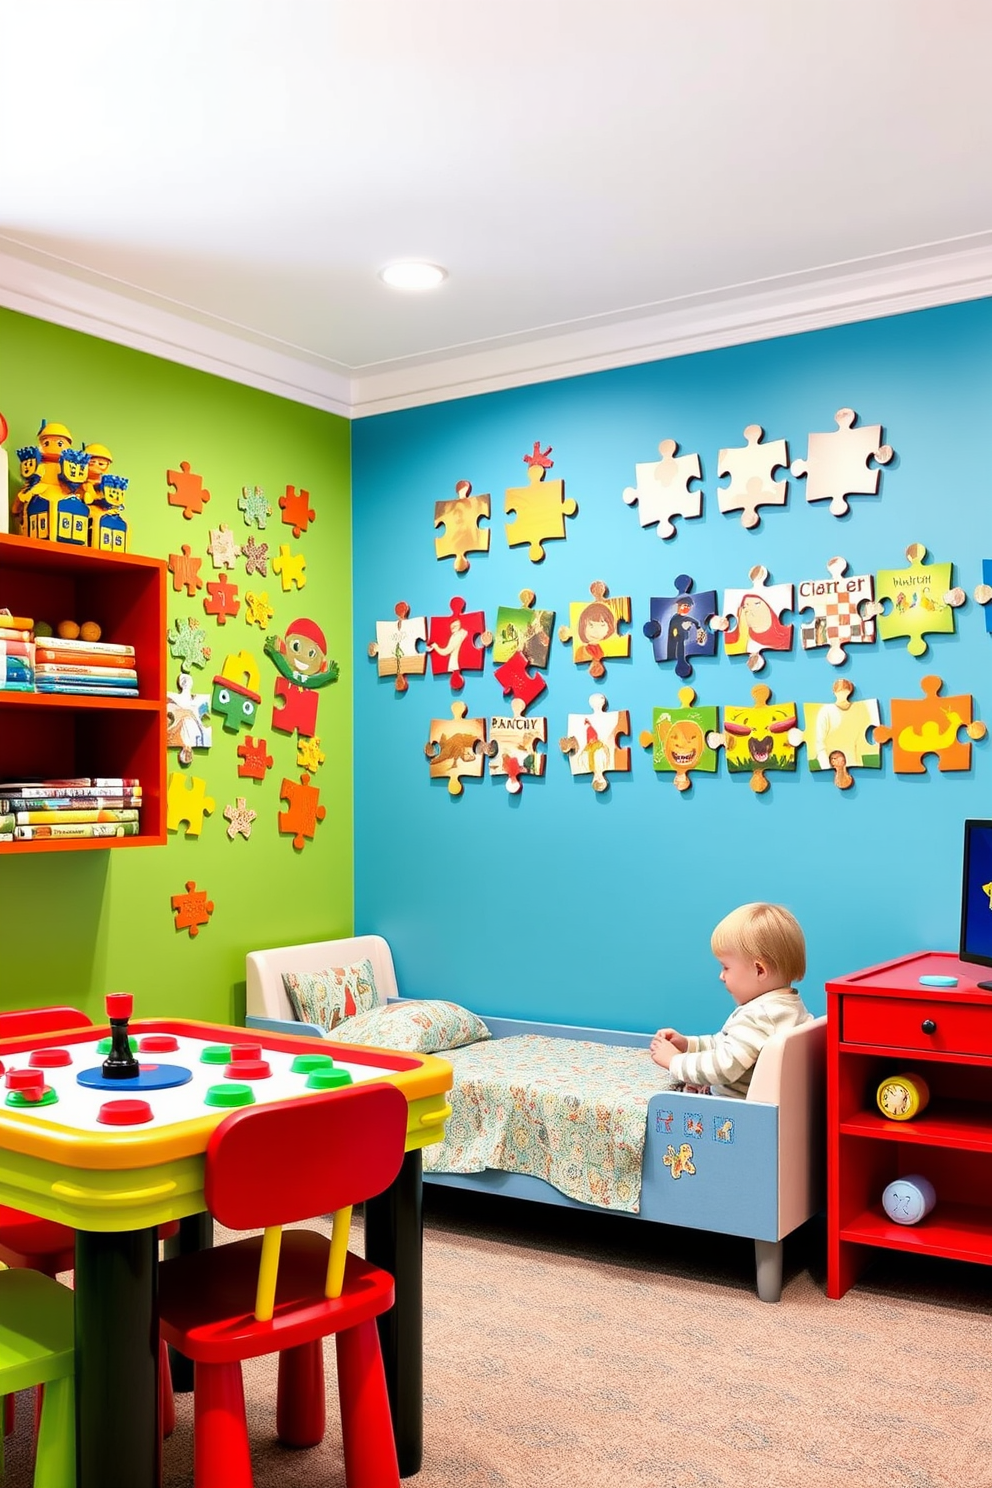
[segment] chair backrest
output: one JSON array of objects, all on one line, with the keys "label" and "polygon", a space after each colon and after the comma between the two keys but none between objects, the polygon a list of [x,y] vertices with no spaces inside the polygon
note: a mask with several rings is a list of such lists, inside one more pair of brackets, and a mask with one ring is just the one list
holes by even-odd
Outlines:
[{"label": "chair backrest", "polygon": [[372,963],[379,1000],[384,1002],[397,994],[396,975],[388,942],[379,935],[361,935],[342,939],[319,941],[249,953],[246,958],[246,1013],[253,1016],[273,1019],[294,1020],[295,1014],[282,980],[284,973],[319,972],[368,958]]},{"label": "chair backrest", "polygon": [[407,1126],[407,1100],[392,1084],[371,1082],[239,1110],[228,1117],[214,1130],[206,1149],[204,1192],[208,1211],[226,1227],[242,1230],[286,1225],[347,1208],[383,1192],[397,1176],[403,1159]]},{"label": "chair backrest", "polygon": [[14,1038],[81,1027],[92,1026],[92,1021],[83,1011],[67,1006],[52,1006],[35,1009],[29,1009],[0,1012],[0,1039]]}]

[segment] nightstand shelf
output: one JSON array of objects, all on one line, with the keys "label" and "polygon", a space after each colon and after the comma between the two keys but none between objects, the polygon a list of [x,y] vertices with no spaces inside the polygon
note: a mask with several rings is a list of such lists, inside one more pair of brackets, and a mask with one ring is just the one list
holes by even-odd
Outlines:
[{"label": "nightstand shelf", "polygon": [[[992,991],[977,986],[983,972],[948,953],[921,953],[828,982],[828,1297],[841,1298],[871,1261],[873,1251],[886,1249],[992,1265]],[[916,1173],[932,1182],[937,1196],[934,1209],[915,1225],[901,1225],[889,1219],[882,1206],[882,1192],[891,1182]],[[894,1075],[915,1073],[926,1081],[930,1101],[910,1120],[889,1120],[876,1106],[878,1084]],[[926,987],[919,978],[937,975],[957,978],[954,987]]]},{"label": "nightstand shelf", "polygon": [[166,621],[166,565],[158,559],[128,554],[116,554],[0,534],[0,605],[14,613],[51,621],[96,619],[102,629],[101,641],[133,645],[140,695],[137,699],[64,694],[52,695],[0,691],[0,779],[122,777],[139,779],[142,786],[141,835],[121,838],[72,838],[0,843],[1,855],[163,845],[166,840],[165,764],[166,760],[166,682],[164,650]]}]

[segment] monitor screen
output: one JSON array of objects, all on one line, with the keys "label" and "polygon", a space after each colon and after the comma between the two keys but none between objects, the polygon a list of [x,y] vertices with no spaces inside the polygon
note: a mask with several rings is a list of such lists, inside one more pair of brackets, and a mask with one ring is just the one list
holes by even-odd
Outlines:
[{"label": "monitor screen", "polygon": [[965,826],[960,946],[959,955],[962,961],[992,966],[992,820],[966,820]]}]

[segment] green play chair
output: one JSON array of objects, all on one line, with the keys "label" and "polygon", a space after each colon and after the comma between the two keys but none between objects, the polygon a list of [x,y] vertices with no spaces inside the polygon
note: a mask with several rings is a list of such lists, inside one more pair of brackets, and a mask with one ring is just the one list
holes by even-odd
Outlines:
[{"label": "green play chair", "polygon": [[[34,1479],[35,1488],[75,1488],[74,1358],[73,1294],[69,1289],[38,1271],[0,1270],[0,1400],[11,1393],[41,1385],[45,1386],[37,1436]],[[3,1470],[2,1434],[0,1430],[0,1478]]]}]

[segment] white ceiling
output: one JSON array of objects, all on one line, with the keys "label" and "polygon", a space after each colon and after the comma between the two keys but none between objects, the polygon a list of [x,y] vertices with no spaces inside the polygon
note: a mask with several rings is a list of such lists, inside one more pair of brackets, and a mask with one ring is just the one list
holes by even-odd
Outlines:
[{"label": "white ceiling", "polygon": [[[0,302],[126,339],[197,345],[208,361],[262,367],[317,401],[359,412],[482,384],[575,370],[577,356],[633,361],[720,324],[738,339],[773,306],[777,325],[824,293],[849,307],[910,285],[924,303],[988,292],[992,270],[992,6],[984,0],[495,0],[50,0],[44,6],[0,0],[3,71],[0,164]],[[386,261],[420,256],[447,266],[449,279],[433,294],[402,295],[376,278]]]}]

